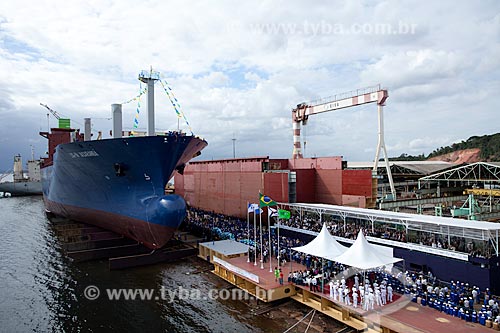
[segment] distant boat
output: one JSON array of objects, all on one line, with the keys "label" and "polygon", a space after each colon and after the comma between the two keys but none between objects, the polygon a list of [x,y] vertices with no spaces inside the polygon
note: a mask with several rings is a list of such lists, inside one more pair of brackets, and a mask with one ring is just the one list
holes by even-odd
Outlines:
[{"label": "distant boat", "polygon": [[25,175],[22,166],[22,159],[20,154],[14,156],[14,166],[13,181],[0,182],[0,192],[3,192],[2,196],[9,196],[5,193],[9,193],[13,196],[17,196],[42,195],[42,187],[40,169],[41,160],[35,160],[32,152],[32,158],[27,163],[28,171],[28,175]]}]

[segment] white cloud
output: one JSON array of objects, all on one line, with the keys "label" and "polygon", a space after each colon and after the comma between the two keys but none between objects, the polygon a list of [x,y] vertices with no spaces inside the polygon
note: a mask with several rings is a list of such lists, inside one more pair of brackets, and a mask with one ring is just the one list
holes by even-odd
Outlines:
[{"label": "white cloud", "polygon": [[[110,104],[123,101],[136,95],[138,91],[137,73],[151,65],[169,81],[195,132],[205,137],[210,143],[203,156],[210,158],[231,157],[233,132],[237,140],[238,156],[256,155],[291,156],[291,109],[299,103],[378,83],[389,89],[389,99],[385,108],[386,140],[391,156],[407,153],[427,153],[449,141],[499,131],[494,120],[499,106],[497,95],[500,88],[500,11],[497,1],[476,3],[444,1],[423,6],[416,0],[399,1],[389,0],[374,3],[358,1],[304,3],[297,1],[246,3],[193,1],[188,4],[182,1],[74,1],[32,0],[22,6],[14,2],[3,1],[0,5],[0,114],[5,133],[14,144],[0,144],[1,156],[10,156],[20,151],[27,155],[30,139],[41,143],[36,132],[46,126],[45,110],[37,104],[43,102],[78,122],[86,116],[94,117],[95,128],[107,132],[111,124],[105,119],[110,113]],[[369,105],[311,117],[305,131],[307,135],[307,155],[342,155],[351,160],[372,160],[377,136],[375,105]],[[157,87],[157,126],[163,129],[177,127],[177,119],[161,89]],[[413,33],[381,34],[374,30],[388,25],[393,29],[414,27]],[[124,127],[131,126],[136,106],[135,102],[124,106]],[[22,132],[5,130],[20,122],[25,124]],[[0,162],[0,170],[10,167],[10,158]],[[146,120],[141,112],[141,127]]]}]

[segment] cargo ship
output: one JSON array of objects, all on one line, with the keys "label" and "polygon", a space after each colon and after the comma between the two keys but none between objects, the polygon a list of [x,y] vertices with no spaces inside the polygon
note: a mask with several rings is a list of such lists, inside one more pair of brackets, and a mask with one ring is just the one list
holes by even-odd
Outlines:
[{"label": "cargo ship", "polygon": [[2,177],[0,177],[0,192],[4,193],[8,193],[12,196],[19,196],[42,195],[42,188],[40,176],[40,160],[35,160],[33,150],[32,152],[32,158],[27,162],[28,172],[26,176],[22,166],[22,159],[20,154],[14,156],[14,164],[13,168],[12,181],[2,181]]},{"label": "cargo ship", "polygon": [[156,133],[154,129],[154,82],[159,79],[159,73],[144,71],[138,76],[140,80],[148,84],[148,127],[146,136],[136,136],[122,137],[121,104],[112,104],[113,122],[113,138],[91,141],[90,118],[85,118],[85,134],[70,128],[52,128],[50,132],[39,132],[48,139],[49,151],[48,157],[43,159],[41,167],[43,196],[47,212],[74,220],[98,226],[137,241],[152,249],[164,247],[186,215],[186,205],[183,198],[174,194],[165,195],[165,188],[175,171],[182,173],[187,162],[199,154],[207,146],[207,142],[201,138],[176,131]]}]

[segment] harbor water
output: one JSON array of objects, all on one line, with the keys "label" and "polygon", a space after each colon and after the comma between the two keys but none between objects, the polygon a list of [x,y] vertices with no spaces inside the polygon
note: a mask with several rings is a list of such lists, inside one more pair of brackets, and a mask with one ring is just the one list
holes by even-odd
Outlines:
[{"label": "harbor water", "polygon": [[[41,196],[0,198],[0,332],[108,332],[112,331],[191,332],[254,332],[285,331],[284,323],[267,317],[251,314],[249,301],[215,299],[163,298],[148,300],[110,300],[105,293],[105,289],[151,289],[156,291],[165,290],[193,289],[201,291],[204,296],[209,290],[230,288],[225,282],[214,276],[208,270],[208,264],[196,258],[181,261],[119,271],[110,271],[106,260],[83,263],[75,263],[64,254],[50,222],[45,215]],[[101,290],[101,296],[94,300],[89,300],[85,293],[89,286],[94,286]]]}]

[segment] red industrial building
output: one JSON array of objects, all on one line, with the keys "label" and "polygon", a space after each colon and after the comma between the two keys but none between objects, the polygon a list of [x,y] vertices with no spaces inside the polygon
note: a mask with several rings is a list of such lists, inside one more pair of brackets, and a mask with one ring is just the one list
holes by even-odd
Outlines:
[{"label": "red industrial building", "polygon": [[182,195],[191,206],[232,216],[246,217],[247,202],[257,202],[259,192],[271,197],[274,201],[284,202],[322,203],[340,205],[350,205],[360,207],[369,207],[374,204],[376,197],[376,179],[372,179],[372,170],[347,170],[345,161],[340,157],[311,158],[293,159],[269,159],[269,157],[255,157],[249,158],[201,161],[191,162],[185,167],[183,174],[175,174],[175,190],[177,194]]}]

